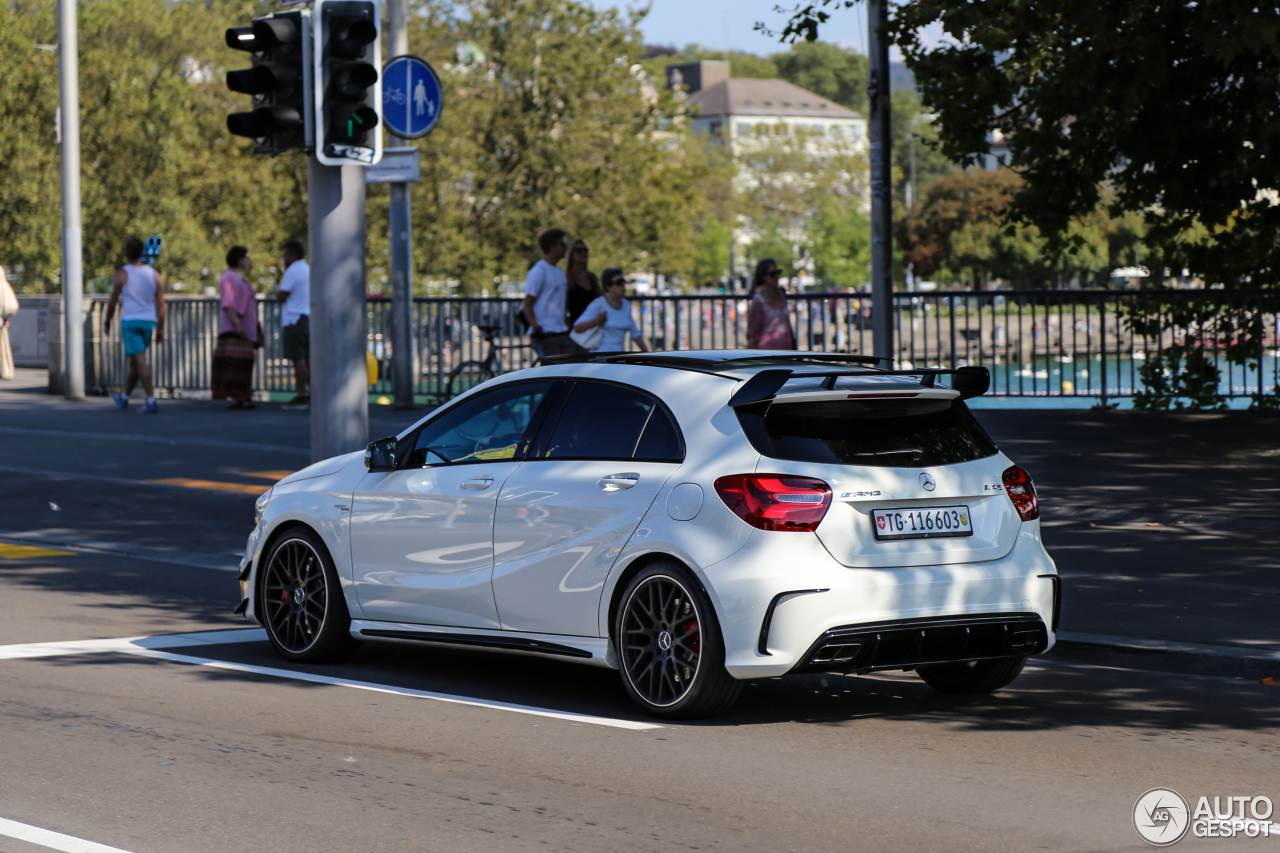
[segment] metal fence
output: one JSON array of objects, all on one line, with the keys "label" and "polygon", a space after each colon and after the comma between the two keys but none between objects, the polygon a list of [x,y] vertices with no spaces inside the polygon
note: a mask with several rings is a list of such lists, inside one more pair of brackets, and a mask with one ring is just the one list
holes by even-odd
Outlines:
[{"label": "metal fence", "polygon": [[[986,365],[992,370],[994,396],[1022,397],[1070,396],[1109,399],[1149,392],[1180,372],[1199,372],[1206,384],[1190,383],[1196,393],[1238,397],[1275,394],[1280,366],[1277,350],[1280,320],[1271,294],[1205,291],[1019,291],[895,294],[895,353],[900,367]],[[533,365],[538,355],[516,318],[522,301],[512,298],[418,298],[413,301],[414,392],[429,403],[447,398],[450,374],[463,362],[490,361],[497,374]],[[654,350],[731,349],[747,347],[747,298],[743,293],[631,298],[632,314]],[[151,349],[155,385],[173,395],[207,389],[220,309],[216,298],[170,298],[165,341]],[[872,353],[870,296],[859,294],[797,294],[787,299],[798,350],[821,352]],[[104,328],[105,299],[96,298],[85,319],[91,361],[85,372],[98,390],[120,386],[125,362],[117,324]],[[282,356],[279,303],[260,299],[258,309],[264,344],[256,364],[255,389],[287,395],[293,392],[293,367]],[[372,298],[367,303],[369,350],[380,363],[379,380],[369,389],[376,395],[391,394],[390,299]],[[1182,363],[1169,364],[1166,350],[1181,346]]]}]

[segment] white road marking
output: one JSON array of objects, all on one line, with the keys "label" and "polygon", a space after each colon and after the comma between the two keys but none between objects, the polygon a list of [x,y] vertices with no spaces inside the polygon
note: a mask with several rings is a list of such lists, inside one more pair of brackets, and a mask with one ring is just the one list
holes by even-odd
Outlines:
[{"label": "white road marking", "polygon": [[0,818],[0,835],[9,837],[66,853],[128,853],[128,851],[14,821]]},{"label": "white road marking", "polygon": [[141,637],[24,644],[0,646],[0,660],[36,658],[98,653],[119,653],[246,673],[432,700],[448,703],[545,717],[572,722],[639,731],[659,729],[659,725],[627,720],[557,711],[544,708],[360,681],[278,668],[235,663],[162,651],[171,648],[266,641],[266,633],[262,628]]}]

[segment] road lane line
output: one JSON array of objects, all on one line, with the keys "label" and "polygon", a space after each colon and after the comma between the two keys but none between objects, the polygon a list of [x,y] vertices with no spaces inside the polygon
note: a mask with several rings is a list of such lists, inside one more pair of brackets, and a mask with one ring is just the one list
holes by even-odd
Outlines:
[{"label": "road lane line", "polygon": [[128,853],[128,851],[14,821],[0,818],[0,834],[19,840],[66,853]]},{"label": "road lane line", "polygon": [[168,648],[266,641],[266,632],[260,628],[169,635],[8,645],[0,647],[0,660],[48,657],[112,652],[245,673],[431,700],[460,705],[545,717],[571,722],[639,731],[658,729],[661,725],[560,711],[538,707],[400,687],[272,667],[236,663],[163,651]]},{"label": "road lane line", "polygon": [[[9,466],[0,466],[0,473],[15,474],[60,480],[71,480],[77,482],[99,482],[132,487],[144,486],[188,490],[193,487],[184,484],[168,482],[130,479],[126,478],[77,472],[66,472],[44,469]],[[265,487],[251,486],[254,490],[251,494],[259,494],[267,489]]]},{"label": "road lane line", "polygon": [[233,492],[246,494],[259,495],[268,490],[268,486],[257,484],[247,484],[186,478],[165,478],[144,481],[151,484],[179,486],[184,488]]},{"label": "road lane line", "polygon": [[239,572],[240,568],[235,558],[243,554],[229,554],[224,558],[218,555],[200,552],[190,552],[144,546],[87,540],[76,538],[66,538],[56,529],[43,531],[0,531],[0,541],[51,549],[60,549],[72,552],[138,559],[187,567]]},{"label": "road lane line", "polygon": [[63,550],[54,550],[26,545],[9,544],[0,542],[0,558],[15,559],[34,557],[70,555],[74,552]]}]

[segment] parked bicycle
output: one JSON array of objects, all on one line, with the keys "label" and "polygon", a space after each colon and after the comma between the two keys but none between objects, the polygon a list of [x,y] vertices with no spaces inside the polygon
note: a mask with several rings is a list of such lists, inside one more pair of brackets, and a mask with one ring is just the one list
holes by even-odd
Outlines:
[{"label": "parked bicycle", "polygon": [[451,399],[486,381],[506,372],[506,368],[499,351],[517,349],[520,345],[508,345],[495,343],[495,338],[501,329],[501,325],[479,325],[475,327],[483,333],[484,339],[490,346],[484,361],[468,361],[458,364],[449,374],[445,390],[445,400]]}]

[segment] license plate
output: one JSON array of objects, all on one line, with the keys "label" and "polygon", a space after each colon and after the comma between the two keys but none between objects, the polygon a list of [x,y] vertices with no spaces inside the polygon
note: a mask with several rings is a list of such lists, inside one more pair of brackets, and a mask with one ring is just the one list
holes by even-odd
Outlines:
[{"label": "license plate", "polygon": [[872,515],[875,537],[879,540],[891,540],[937,538],[973,535],[968,506],[937,506],[896,509],[872,509]]}]

